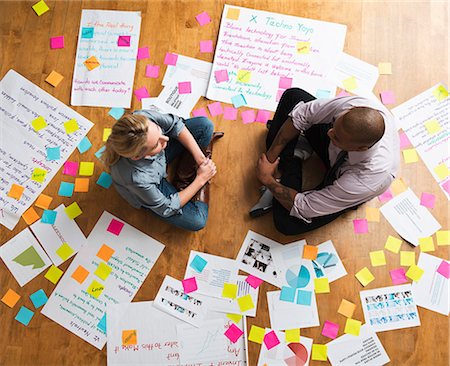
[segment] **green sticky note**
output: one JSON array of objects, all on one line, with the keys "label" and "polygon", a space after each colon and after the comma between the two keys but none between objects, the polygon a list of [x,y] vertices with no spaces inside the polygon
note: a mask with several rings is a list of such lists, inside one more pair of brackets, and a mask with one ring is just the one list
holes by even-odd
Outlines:
[{"label": "green sticky note", "polygon": [[70,219],[74,219],[83,213],[79,206],[76,202],[73,202],[71,205],[67,206],[64,210],[67,215]]},{"label": "green sticky note", "polygon": [[345,326],[344,333],[349,334],[356,335],[354,336],[359,336],[361,326],[362,322],[357,320],[348,318]]},{"label": "green sticky note", "polygon": [[82,176],[92,176],[94,171],[94,163],[92,162],[80,162],[79,169],[79,175]]},{"label": "green sticky note", "polygon": [[56,251],[56,254],[64,261],[68,259],[74,252],[74,251],[67,243],[63,243]]},{"label": "green sticky note", "polygon": [[40,183],[43,183],[47,174],[47,171],[44,169],[39,168],[35,168],[33,171],[31,178],[34,181],[36,181]]},{"label": "green sticky note", "polygon": [[95,280],[94,279],[89,287],[88,286],[87,293],[96,298],[98,298],[105,288],[103,284],[100,283]]},{"label": "green sticky note", "polygon": [[102,262],[100,262],[95,272],[93,273],[96,275],[100,278],[105,281],[108,277],[110,274],[112,270],[112,268],[106,264]]},{"label": "green sticky note", "polygon": [[45,117],[39,116],[38,118],[34,119],[31,123],[31,124],[35,131],[39,131],[47,126],[47,124],[44,118]]},{"label": "green sticky note", "polygon": [[77,119],[72,119],[64,123],[64,127],[67,134],[70,134],[78,130],[79,128],[79,126],[76,120]]},{"label": "green sticky note", "polygon": [[327,361],[327,345],[315,344],[313,344],[312,347],[312,360],[323,361]]},{"label": "green sticky note", "polygon": [[238,305],[240,309],[241,312],[245,312],[245,311],[253,309],[255,307],[251,296],[252,295],[248,294],[244,296],[237,299]]},{"label": "green sticky note", "polygon": [[443,85],[439,85],[436,89],[433,90],[433,94],[438,101],[440,102],[447,98],[449,94],[445,87]]},{"label": "green sticky note", "polygon": [[52,265],[45,275],[44,277],[54,284],[56,284],[62,275],[63,273],[63,271],[54,265]]},{"label": "green sticky note", "polygon": [[17,263],[24,267],[28,266],[32,266],[32,269],[41,268],[45,266],[45,263],[36,250],[33,246],[31,246],[25,250],[14,258],[12,260]]},{"label": "green sticky note", "polygon": [[227,317],[235,323],[238,324],[241,320],[242,319],[242,315],[240,314],[226,314]]},{"label": "green sticky note", "polygon": [[236,297],[238,288],[236,284],[226,283],[224,283],[224,285],[222,293],[222,297],[226,298],[235,299]]}]

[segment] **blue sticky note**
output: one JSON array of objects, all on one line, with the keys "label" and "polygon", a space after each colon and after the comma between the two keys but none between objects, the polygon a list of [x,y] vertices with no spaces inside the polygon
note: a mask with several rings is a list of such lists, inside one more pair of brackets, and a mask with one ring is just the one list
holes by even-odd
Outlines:
[{"label": "blue sticky note", "polygon": [[34,312],[30,310],[24,306],[22,306],[16,316],[15,319],[26,326],[28,326],[29,323],[34,315]]},{"label": "blue sticky note", "polygon": [[207,265],[207,261],[198,255],[196,255],[190,264],[190,267],[197,271],[197,272],[201,273],[206,265]]},{"label": "blue sticky note", "polygon": [[86,39],[92,39],[94,35],[94,28],[92,27],[83,27],[82,30],[81,34],[81,38]]},{"label": "blue sticky note", "polygon": [[310,306],[311,304],[311,299],[312,293],[311,291],[297,290],[297,304],[301,305],[305,305]]},{"label": "blue sticky note", "polygon": [[98,179],[96,183],[97,184],[107,189],[111,186],[112,182],[112,178],[111,175],[105,172],[102,172]]},{"label": "blue sticky note", "polygon": [[80,153],[83,153],[90,149],[92,146],[92,144],[86,135],[80,142],[78,146],[78,149]]},{"label": "blue sticky note", "polygon": [[37,309],[45,304],[48,300],[48,298],[45,293],[43,289],[41,289],[30,295],[30,298],[32,302],[36,309]]},{"label": "blue sticky note", "polygon": [[239,107],[247,105],[246,99],[245,99],[244,95],[240,94],[237,95],[232,97],[231,99],[232,103],[235,108],[239,108]]},{"label": "blue sticky note", "polygon": [[71,197],[73,194],[74,188],[74,184],[72,183],[65,182],[61,182],[60,187],[58,193],[58,195],[65,197]]},{"label": "blue sticky note", "polygon": [[53,210],[44,210],[41,220],[42,223],[51,224],[52,226],[55,222],[57,214],[57,212]]},{"label": "blue sticky note", "polygon": [[98,324],[97,323],[97,328],[99,329],[106,334],[106,313],[105,313]]},{"label": "blue sticky note", "polygon": [[117,120],[121,118],[125,111],[125,109],[123,108],[117,108],[113,107],[115,108],[111,108],[108,114],[113,117],[113,118]]},{"label": "blue sticky note", "polygon": [[296,289],[291,287],[283,286],[281,290],[280,296],[280,300],[290,302],[294,302],[295,299]]},{"label": "blue sticky note", "polygon": [[47,160],[51,161],[54,160],[59,160],[60,158],[60,148],[59,146],[57,147],[52,147],[46,148],[47,158]]},{"label": "blue sticky note", "polygon": [[316,97],[317,99],[326,98],[330,98],[331,94],[331,91],[327,90],[318,89],[316,92]]},{"label": "blue sticky note", "polygon": [[103,146],[95,153],[95,155],[100,161],[101,159],[101,157],[106,148],[107,147]]}]

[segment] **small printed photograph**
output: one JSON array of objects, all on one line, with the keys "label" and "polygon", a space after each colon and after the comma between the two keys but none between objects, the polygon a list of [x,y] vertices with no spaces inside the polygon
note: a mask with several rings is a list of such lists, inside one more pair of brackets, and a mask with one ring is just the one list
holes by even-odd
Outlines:
[{"label": "small printed photograph", "polygon": [[249,265],[258,270],[264,273],[266,273],[267,268],[273,263],[273,259],[270,250],[269,246],[258,241],[252,238],[245,251],[245,253],[242,259],[242,263]]},{"label": "small printed photograph", "polygon": [[181,298],[182,299],[188,301],[193,304],[197,306],[201,306],[202,305],[202,301],[195,298],[191,296],[180,290],[174,288],[168,285],[167,285],[165,289],[165,291],[169,292],[174,295]]},{"label": "small printed photograph", "polygon": [[183,314],[188,317],[193,318],[194,318],[198,315],[196,313],[186,309],[183,307],[179,305],[174,303],[171,301],[164,298],[161,298],[161,303],[168,307],[173,309],[181,314]]}]

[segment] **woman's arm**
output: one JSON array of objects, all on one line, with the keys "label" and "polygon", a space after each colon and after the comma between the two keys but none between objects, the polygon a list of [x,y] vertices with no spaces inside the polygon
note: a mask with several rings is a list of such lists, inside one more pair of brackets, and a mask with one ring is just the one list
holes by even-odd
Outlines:
[{"label": "woman's arm", "polygon": [[178,139],[183,146],[191,153],[198,166],[199,166],[204,162],[206,158],[204,154],[194,138],[190,132],[185,126],[178,135]]}]

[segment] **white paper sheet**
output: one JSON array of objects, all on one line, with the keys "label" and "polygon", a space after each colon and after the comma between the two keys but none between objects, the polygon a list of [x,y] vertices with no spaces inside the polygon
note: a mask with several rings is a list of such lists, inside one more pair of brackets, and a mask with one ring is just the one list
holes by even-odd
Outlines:
[{"label": "white paper sheet", "polygon": [[[117,107],[130,108],[136,63],[140,32],[141,18],[141,12],[101,10],[86,10],[82,10],[72,86],[71,105],[84,106]],[[90,72],[83,62],[92,56],[96,57],[101,65]],[[130,36],[130,45],[126,47],[118,46],[118,36]],[[83,37],[83,28],[93,28],[93,36],[89,38]]]},{"label": "white paper sheet", "polygon": [[[105,313],[107,304],[131,302],[137,292],[162,252],[164,245],[107,212],[103,213],[88,237],[86,244],[81,248],[48,300],[42,311],[44,315],[61,325],[65,328],[97,348],[102,349],[106,342],[106,333],[98,326]],[[94,274],[99,264],[105,262],[96,255],[104,243],[115,251],[106,264],[111,267],[112,271],[104,281]],[[90,272],[81,285],[71,276],[80,265]],[[97,299],[86,292],[94,280],[101,284],[105,287]],[[113,218],[124,224],[119,236],[106,230]]]},{"label": "white paper sheet", "polygon": [[51,261],[32,234],[29,228],[26,228],[0,247],[0,256],[3,261],[21,287],[40,274],[51,265]]},{"label": "white paper sheet", "polygon": [[371,327],[372,330],[376,332],[420,326],[420,320],[416,305],[412,293],[412,289],[410,283],[405,285],[386,287],[363,291],[360,292],[360,296],[366,324]]},{"label": "white paper sheet", "polygon": [[312,261],[314,269],[314,273],[316,278],[323,277],[327,277],[330,283],[348,274],[331,240],[329,240],[317,246],[318,250],[318,254],[317,259]]},{"label": "white paper sheet", "polygon": [[[0,223],[11,230],[15,227],[21,216],[45,188],[93,125],[91,122],[11,69],[0,82],[0,89],[2,96],[2,101],[0,111],[1,116],[0,133],[1,138],[0,181]],[[13,183],[23,186],[25,190],[20,200],[15,200],[7,195]],[[60,147],[60,160],[47,161],[46,147]],[[64,123],[74,118],[79,126],[79,131],[67,135],[63,127]],[[46,170],[47,174],[42,184],[30,179],[35,168],[40,168]],[[30,123],[40,116],[44,117],[48,126],[36,133]]]},{"label": "white paper sheet", "polygon": [[397,233],[404,239],[415,246],[419,245],[419,238],[424,238],[432,235],[442,227],[431,214],[426,207],[420,205],[420,200],[410,188],[394,197],[380,208],[381,212]]},{"label": "white paper sheet", "polygon": [[448,316],[450,312],[450,281],[436,271],[443,260],[443,259],[431,255],[426,253],[420,253],[417,265],[425,271],[421,278],[416,284],[415,280],[412,284],[412,290],[414,299],[417,305],[422,307],[439,313]]}]

